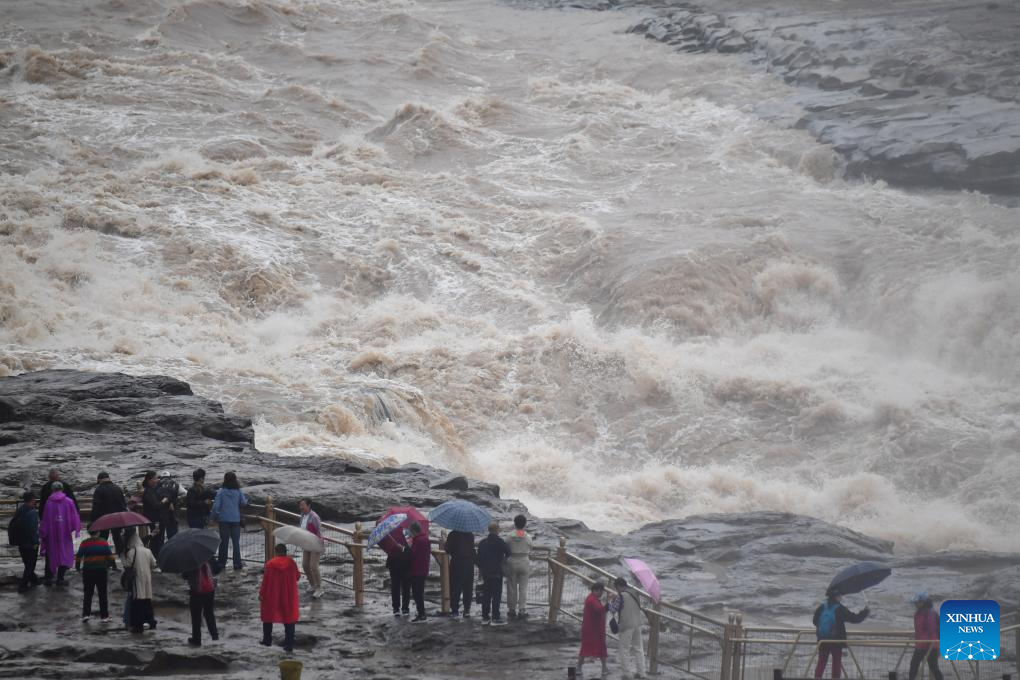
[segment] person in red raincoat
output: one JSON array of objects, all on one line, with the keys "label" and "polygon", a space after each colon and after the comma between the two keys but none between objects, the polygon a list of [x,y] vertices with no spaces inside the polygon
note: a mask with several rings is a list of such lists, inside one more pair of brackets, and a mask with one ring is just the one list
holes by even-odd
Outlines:
[{"label": "person in red raincoat", "polygon": [[582,667],[586,658],[597,658],[601,661],[603,677],[607,674],[607,659],[608,653],[606,641],[606,630],[607,608],[605,600],[606,593],[604,583],[597,581],[591,585],[591,591],[585,600],[581,630],[582,643],[578,657],[577,668],[577,676],[582,678]]},{"label": "person in red raincoat", "polygon": [[295,635],[295,625],[299,618],[299,603],[298,584],[300,573],[294,559],[288,556],[286,546],[278,543],[275,548],[275,557],[266,563],[259,592],[261,616],[263,624],[263,634],[262,645],[271,646],[273,623],[284,624],[285,636],[284,648],[288,653],[293,651]]}]

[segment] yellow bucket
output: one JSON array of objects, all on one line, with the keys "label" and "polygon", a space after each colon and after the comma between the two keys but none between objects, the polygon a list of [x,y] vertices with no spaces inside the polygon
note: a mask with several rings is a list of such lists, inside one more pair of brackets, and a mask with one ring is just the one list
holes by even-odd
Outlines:
[{"label": "yellow bucket", "polygon": [[303,666],[301,662],[293,660],[284,660],[279,663],[280,674],[281,680],[300,680]]}]

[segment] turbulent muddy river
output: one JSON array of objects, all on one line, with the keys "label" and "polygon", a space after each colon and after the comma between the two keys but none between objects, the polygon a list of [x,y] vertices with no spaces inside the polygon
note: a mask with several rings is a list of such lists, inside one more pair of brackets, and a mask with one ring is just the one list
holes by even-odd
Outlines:
[{"label": "turbulent muddy river", "polygon": [[977,193],[910,191],[843,177],[833,150],[782,122],[797,118],[795,92],[742,56],[684,54],[627,32],[637,14],[512,7],[487,0],[413,1],[17,0],[3,3],[0,45],[0,372],[67,367],[171,374],[255,420],[259,449],[297,455],[336,455],[374,463],[423,461],[496,482],[539,515],[576,517],[597,528],[625,531],[649,521],[707,511],[790,510],[896,540],[903,549],[1020,548],[1015,529],[1020,481],[1020,209]]}]

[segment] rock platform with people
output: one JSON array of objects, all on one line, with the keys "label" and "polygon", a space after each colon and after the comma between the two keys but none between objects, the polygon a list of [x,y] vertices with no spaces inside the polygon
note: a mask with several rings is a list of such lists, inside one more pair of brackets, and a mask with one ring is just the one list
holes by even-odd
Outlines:
[{"label": "rock platform with people", "polygon": [[[778,513],[711,515],[657,523],[625,535],[590,530],[581,521],[533,517],[521,503],[501,498],[498,487],[426,466],[410,465],[372,470],[334,459],[281,457],[256,450],[250,422],[224,414],[219,404],[190,394],[189,386],[169,378],[49,371],[0,379],[0,435],[5,443],[0,497],[36,496],[25,507],[36,513],[42,482],[48,483],[47,505],[56,499],[66,516],[59,531],[74,535],[73,512],[92,503],[80,516],[80,532],[107,513],[124,512],[138,495],[137,510],[144,510],[144,480],[192,480],[156,501],[173,507],[178,521],[195,530],[217,520],[229,527],[233,517],[226,496],[241,510],[241,497],[255,504],[271,496],[279,507],[295,512],[294,525],[312,533],[316,523],[373,523],[390,508],[415,507],[426,512],[454,499],[467,500],[488,512],[497,525],[445,544],[451,559],[451,583],[461,573],[455,616],[437,616],[435,563],[420,586],[421,570],[408,572],[409,599],[388,590],[392,570],[383,566],[385,545],[371,549],[380,556],[368,577],[374,585],[363,607],[355,607],[350,591],[292,574],[314,571],[288,549],[276,557],[292,576],[266,588],[264,565],[245,561],[237,571],[232,560],[233,532],[216,528],[215,558],[185,576],[156,569],[156,557],[136,530],[122,531],[123,552],[111,534],[107,543],[122,574],[126,559],[135,571],[131,592],[142,604],[127,608],[131,631],[124,628],[125,591],[95,537],[74,541],[61,587],[56,586],[65,557],[63,546],[51,547],[53,587],[24,582],[20,550],[8,550],[0,561],[0,600],[6,614],[0,625],[0,662],[18,677],[61,677],[213,674],[219,677],[276,678],[281,659],[301,660],[309,677],[473,678],[562,677],[578,661],[581,627],[564,617],[550,625],[541,607],[522,602],[526,590],[511,597],[506,577],[485,592],[490,626],[472,589],[481,579],[475,559],[480,548],[511,569],[527,541],[534,550],[568,537],[573,551],[625,576],[619,557],[639,555],[657,570],[665,597],[713,615],[735,610],[764,622],[807,624],[825,590],[804,585],[824,582],[847,561],[878,559],[894,565],[900,585],[881,584],[869,591],[872,613],[867,622],[908,628],[930,626],[926,598],[907,608],[903,586],[959,597],[999,596],[1006,608],[1020,590],[1017,555],[950,551],[934,555],[896,555],[893,544],[810,518]],[[627,647],[607,643],[609,677],[621,677],[621,655],[631,673],[640,669],[642,650],[631,635]],[[264,608],[258,594],[292,587],[298,612],[293,637],[286,633],[290,612]],[[601,598],[605,619],[616,618],[624,632],[634,628],[625,586],[608,582],[622,596]],[[87,601],[86,588],[100,595],[100,569],[107,580],[107,612]],[[130,403],[137,417],[102,411],[103,402]],[[411,625],[419,614],[415,594],[424,589],[425,625]],[[149,540],[173,541],[155,520]],[[75,413],[88,413],[89,425],[75,426]],[[268,642],[264,647],[264,624],[277,624]],[[41,584],[45,567],[41,559],[32,569]],[[409,527],[405,540],[413,553],[414,533]],[[56,409],[65,409],[60,423],[53,422]],[[230,490],[215,510],[222,487]],[[589,677],[598,664],[584,664]],[[76,554],[83,572],[73,569]]]}]

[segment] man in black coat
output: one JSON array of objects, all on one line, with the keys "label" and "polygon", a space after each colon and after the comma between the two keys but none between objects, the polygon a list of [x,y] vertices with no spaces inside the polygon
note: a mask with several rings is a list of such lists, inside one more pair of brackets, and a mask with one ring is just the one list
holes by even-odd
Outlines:
[{"label": "man in black coat", "polygon": [[474,534],[469,532],[453,531],[446,537],[445,552],[450,555],[450,582],[451,616],[456,617],[460,615],[460,604],[463,597],[463,618],[469,619],[474,583],[474,571],[475,555]]},{"label": "man in black coat", "polygon": [[483,579],[484,585],[482,604],[482,625],[506,625],[500,614],[500,609],[503,585],[504,564],[511,554],[509,546],[499,535],[500,528],[498,522],[492,522],[489,526],[489,535],[479,543],[477,549],[477,558],[480,574]]},{"label": "man in black coat", "polygon": [[158,478],[155,471],[147,471],[143,478],[142,505],[142,513],[150,522],[150,542],[148,546],[149,550],[157,557],[166,535],[166,528],[161,521],[163,510],[162,500],[157,491]]},{"label": "man in black coat", "polygon": [[[111,481],[109,474],[105,471],[99,473],[97,477],[97,486],[94,491],[92,499],[92,506],[90,522],[94,522],[103,516],[118,512],[123,512],[127,510],[126,501],[122,489]],[[123,558],[125,548],[122,529],[118,528],[112,530],[113,539],[116,553]],[[105,530],[101,535],[104,539],[109,535]]]},{"label": "man in black coat", "polygon": [[[52,491],[52,487],[55,482],[61,481],[59,470],[55,468],[49,470],[48,481],[41,488],[39,496],[39,514],[40,518],[43,516],[45,504]],[[73,490],[70,484],[62,482],[64,494],[73,501],[76,509],[80,512],[77,501],[74,495]]]},{"label": "man in black coat", "polygon": [[205,529],[207,525],[215,493],[205,485],[206,472],[201,468],[197,468],[193,473],[193,486],[187,490],[185,501],[186,507],[186,514],[189,528]]}]

